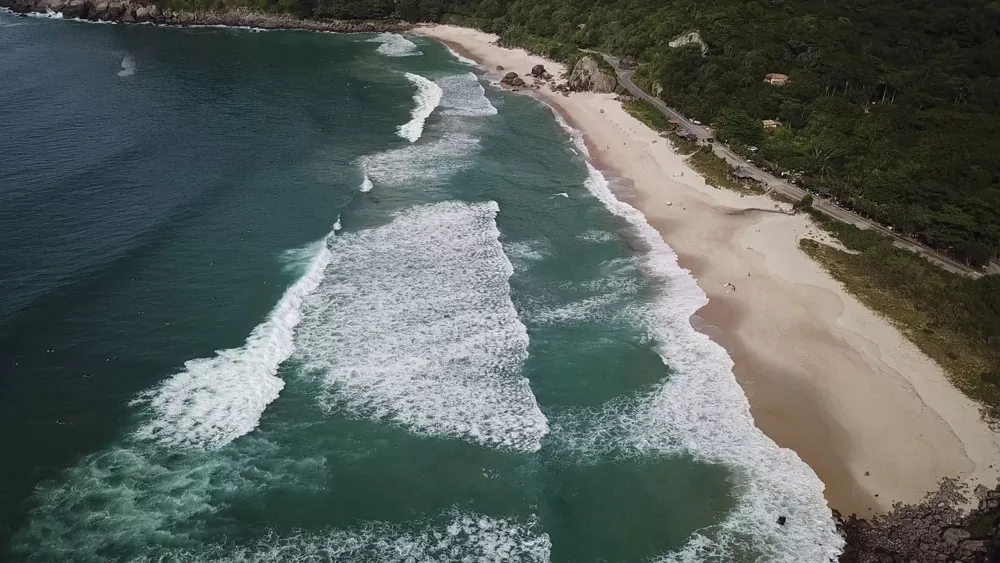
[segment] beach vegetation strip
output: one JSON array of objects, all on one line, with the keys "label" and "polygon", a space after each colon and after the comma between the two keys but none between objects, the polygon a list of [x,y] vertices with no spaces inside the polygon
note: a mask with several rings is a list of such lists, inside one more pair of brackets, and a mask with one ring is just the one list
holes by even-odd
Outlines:
[{"label": "beach vegetation strip", "polygon": [[829,270],[832,275],[869,308],[885,316],[925,353],[941,365],[958,388],[982,404],[984,416],[993,424],[1000,422],[1000,276],[988,276],[975,280],[942,270],[910,252],[893,246],[891,240],[877,233],[833,220],[814,212],[815,221],[839,239],[852,254],[808,239],[800,239],[800,247]]},{"label": "beach vegetation strip", "polygon": [[709,146],[704,146],[680,136],[676,127],[661,111],[645,100],[637,99],[628,99],[621,102],[624,110],[664,137],[668,139],[676,152],[687,157],[687,163],[704,177],[707,184],[718,188],[727,189],[746,194],[756,193],[733,177],[733,170],[729,163],[714,153]]}]

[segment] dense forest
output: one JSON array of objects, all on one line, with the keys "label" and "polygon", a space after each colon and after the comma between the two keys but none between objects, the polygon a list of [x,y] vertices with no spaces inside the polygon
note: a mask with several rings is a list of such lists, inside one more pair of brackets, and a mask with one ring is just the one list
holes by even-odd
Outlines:
[{"label": "dense forest", "polygon": [[[481,0],[475,7],[451,6],[445,13],[471,14],[479,25],[506,35],[530,35],[574,46],[633,56],[645,64],[639,77],[662,88],[660,98],[716,128],[718,136],[734,144],[759,147],[754,160],[767,163],[776,171],[802,171],[805,185],[831,195],[860,212],[978,266],[1000,253],[1000,3],[985,1],[907,0],[887,3],[868,0],[790,2],[786,0],[549,0]],[[701,46],[669,47],[670,40],[696,29],[709,48],[703,56]],[[788,74],[789,82],[779,88],[763,81],[766,73]],[[775,119],[783,125],[770,131],[761,126],[764,119]]]},{"label": "dense forest", "polygon": [[[803,184],[887,225],[977,266],[1000,254],[1000,2],[985,0],[905,0],[887,3],[870,0],[710,0],[352,0],[248,0],[258,8],[293,11],[307,17],[384,18],[465,23],[501,34],[506,42],[528,46],[562,58],[582,47],[635,57],[642,64],[637,80],[655,88],[666,102],[715,127],[718,137],[738,147],[757,147],[753,159],[777,172],[798,172]],[[704,52],[698,45],[670,48],[669,41],[696,29],[709,48]],[[763,78],[770,73],[786,74],[790,80],[783,86],[769,85]],[[782,124],[773,130],[762,127],[766,118]],[[212,0],[175,0],[184,3]]]}]

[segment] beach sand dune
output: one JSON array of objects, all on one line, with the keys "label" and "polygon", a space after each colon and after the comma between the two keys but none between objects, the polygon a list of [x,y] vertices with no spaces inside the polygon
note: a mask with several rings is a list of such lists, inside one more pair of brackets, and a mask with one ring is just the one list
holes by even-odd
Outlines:
[{"label": "beach sand dune", "polygon": [[[864,307],[797,247],[800,237],[816,238],[817,229],[805,215],[733,211],[774,208],[775,202],[762,196],[748,197],[708,186],[656,133],[625,112],[610,94],[575,93],[567,97],[543,88],[529,92],[551,106],[584,135],[596,165],[621,186],[622,197],[640,209],[678,255],[683,266],[690,269],[711,301],[691,321],[696,327],[726,347],[735,362],[734,372],[747,394],[757,425],[781,446],[791,448],[814,469],[827,486],[826,495],[833,509],[865,515],[888,509],[894,501],[915,502],[946,476],[959,476],[992,486],[1000,474],[1000,439],[979,418],[977,406],[951,385],[939,366],[921,352],[887,321]],[[560,65],[522,51],[497,47],[496,36],[453,26],[429,26],[416,29],[492,70],[497,65],[525,75],[534,64],[543,64],[556,76],[564,70]]]}]

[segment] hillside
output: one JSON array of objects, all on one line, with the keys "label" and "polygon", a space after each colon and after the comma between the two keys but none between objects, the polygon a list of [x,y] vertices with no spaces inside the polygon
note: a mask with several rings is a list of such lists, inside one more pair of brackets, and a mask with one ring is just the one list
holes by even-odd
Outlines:
[{"label": "hillside", "polygon": [[[977,266],[1000,254],[1000,36],[1000,4],[976,0],[961,4],[932,0],[911,0],[898,4],[851,0],[842,3],[722,0],[707,4],[696,0],[678,0],[668,4],[649,0],[556,0],[546,3],[495,0],[438,2],[413,0],[399,3],[400,15],[413,19],[452,19],[503,34],[505,40],[538,48],[557,56],[576,48],[591,48],[635,57],[643,64],[639,79],[662,86],[661,98],[702,121],[715,124],[720,137],[732,143],[759,147],[754,159],[778,172],[801,171],[801,182],[880,222]],[[710,47],[703,57],[699,45],[671,49],[670,41],[695,29]],[[786,74],[790,80],[781,87],[764,82],[768,73]],[[780,121],[778,129],[764,130],[764,119]]]}]

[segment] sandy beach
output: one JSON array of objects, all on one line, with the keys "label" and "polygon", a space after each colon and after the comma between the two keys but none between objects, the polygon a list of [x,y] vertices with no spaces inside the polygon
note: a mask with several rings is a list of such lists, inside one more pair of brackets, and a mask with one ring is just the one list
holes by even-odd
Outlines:
[{"label": "sandy beach", "polygon": [[[915,502],[944,476],[957,476],[993,487],[1000,473],[1000,439],[979,418],[977,406],[952,386],[941,369],[888,322],[862,305],[797,247],[802,236],[830,242],[806,216],[774,213],[776,202],[763,196],[746,197],[706,185],[664,139],[625,112],[611,94],[575,93],[567,97],[544,88],[524,91],[550,105],[584,135],[594,162],[618,187],[618,196],[641,210],[699,282],[710,301],[692,320],[693,325],[723,345],[734,359],[736,376],[749,398],[756,423],[775,442],[796,452],[823,480],[831,507],[846,513],[865,515],[888,509],[894,501]],[[440,40],[462,55],[480,63],[495,79],[497,64],[523,75],[540,62],[556,76],[565,70],[558,64],[525,52],[497,47],[494,35],[452,26],[426,26],[413,32]],[[727,291],[726,283],[732,283],[737,291]]]}]

